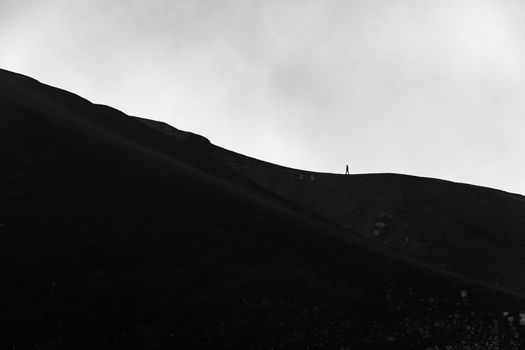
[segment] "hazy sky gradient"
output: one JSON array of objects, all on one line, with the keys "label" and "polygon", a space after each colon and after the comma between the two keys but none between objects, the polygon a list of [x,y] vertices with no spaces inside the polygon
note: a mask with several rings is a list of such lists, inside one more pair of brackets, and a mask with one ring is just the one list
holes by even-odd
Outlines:
[{"label": "hazy sky gradient", "polygon": [[525,2],[518,0],[381,0],[285,1],[155,0],[151,1],[53,0],[48,1],[0,0],[0,67],[32,76],[46,83],[72,91],[94,102],[108,104],[129,114],[165,121],[176,127],[204,135],[216,144],[255,157],[287,166],[325,172],[343,172],[346,162],[353,173],[376,172],[397,172],[478,184],[525,194],[525,58]]}]

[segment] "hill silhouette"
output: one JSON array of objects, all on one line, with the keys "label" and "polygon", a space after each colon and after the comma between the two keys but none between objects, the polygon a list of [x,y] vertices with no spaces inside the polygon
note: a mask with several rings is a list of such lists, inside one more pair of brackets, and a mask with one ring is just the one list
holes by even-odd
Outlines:
[{"label": "hill silhouette", "polygon": [[22,75],[0,70],[0,177],[0,303],[1,347],[21,349],[81,349],[108,348],[129,349],[278,348],[409,349],[444,348],[461,349],[519,349],[523,345],[524,327],[520,325],[524,303],[523,296],[429,266],[363,238],[358,229],[304,206],[304,202],[287,200],[283,193],[243,175],[217,156],[218,148],[201,136],[180,131],[165,124],[128,116],[107,106],[96,105],[76,95],[40,83]]},{"label": "hill silhouette", "polygon": [[[525,280],[521,272],[525,269],[525,197],[493,189],[435,179],[395,174],[361,174],[346,176],[311,172],[274,165],[217,147],[213,153],[217,159],[253,180],[283,197],[306,208],[351,231],[408,256],[448,271],[466,276],[491,285],[504,287],[521,293],[525,292]],[[314,182],[309,178],[314,175]]]}]

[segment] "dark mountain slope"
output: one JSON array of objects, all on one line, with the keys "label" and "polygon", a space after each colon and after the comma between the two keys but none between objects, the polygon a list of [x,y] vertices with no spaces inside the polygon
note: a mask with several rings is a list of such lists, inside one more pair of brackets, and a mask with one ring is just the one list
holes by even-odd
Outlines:
[{"label": "dark mountain slope", "polygon": [[356,240],[339,241],[337,227],[306,214],[211,159],[208,143],[199,136],[176,139],[149,127],[148,123],[14,74],[0,70],[0,306],[0,347],[21,349],[166,348],[291,348],[422,349],[434,346],[455,348],[518,349],[525,334],[518,321],[523,299],[431,271],[365,247]]},{"label": "dark mountain slope", "polygon": [[[487,188],[433,179],[393,174],[338,175],[314,173],[278,166],[218,148],[213,152],[219,160],[274,192],[352,231],[404,254],[455,273],[497,286],[501,286],[525,293],[525,279],[522,274],[525,267],[525,199],[521,196]],[[312,182],[310,175],[316,177]]]}]

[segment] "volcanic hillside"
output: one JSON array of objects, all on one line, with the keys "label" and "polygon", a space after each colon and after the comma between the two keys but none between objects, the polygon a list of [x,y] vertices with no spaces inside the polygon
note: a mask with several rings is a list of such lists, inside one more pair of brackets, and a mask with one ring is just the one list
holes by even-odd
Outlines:
[{"label": "volcanic hillside", "polygon": [[[155,122],[129,116],[106,106],[95,105],[71,93],[41,84],[22,75],[0,70],[0,349],[202,349],[206,348],[257,349],[297,348],[406,349],[521,349],[525,336],[520,313],[525,307],[524,298],[429,268],[382,249],[374,249],[375,244],[274,194],[211,156],[216,148],[202,137]],[[333,177],[344,183],[354,177]],[[282,176],[279,168],[274,168],[276,177]]]},{"label": "volcanic hillside", "polygon": [[525,269],[525,200],[523,196],[487,188],[435,179],[393,174],[361,174],[349,176],[311,172],[283,167],[261,161],[217,147],[213,153],[216,158],[244,175],[285,198],[304,207],[349,230],[352,234],[356,233],[426,263],[496,286],[501,286],[525,293],[525,279],[522,274]]}]

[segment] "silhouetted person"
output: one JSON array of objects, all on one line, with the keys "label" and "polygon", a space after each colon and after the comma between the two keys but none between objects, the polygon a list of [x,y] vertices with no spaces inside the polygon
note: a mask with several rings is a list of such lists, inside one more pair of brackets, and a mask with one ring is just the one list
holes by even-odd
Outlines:
[{"label": "silhouetted person", "polygon": [[345,175],[349,175],[349,167],[347,163],[346,168],[346,170]]}]

